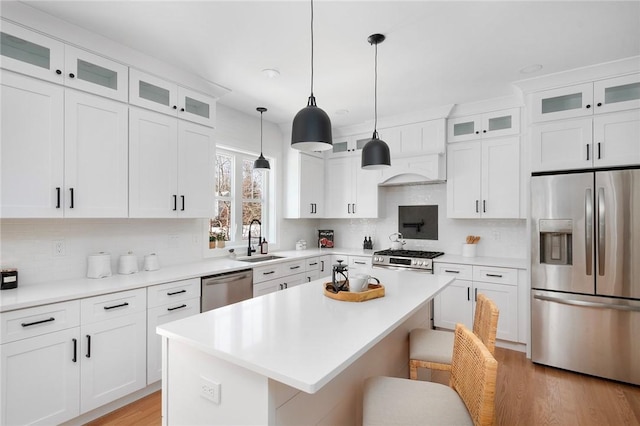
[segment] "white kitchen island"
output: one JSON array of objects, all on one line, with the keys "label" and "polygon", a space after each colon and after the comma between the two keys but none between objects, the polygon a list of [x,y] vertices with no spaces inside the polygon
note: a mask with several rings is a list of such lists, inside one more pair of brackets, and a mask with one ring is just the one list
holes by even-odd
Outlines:
[{"label": "white kitchen island", "polygon": [[359,424],[361,420],[362,385],[365,378],[376,375],[408,377],[408,333],[412,328],[429,325],[429,301],[452,281],[452,277],[431,275],[420,272],[373,269],[371,273],[379,278],[386,288],[385,297],[358,303],[338,301],[323,296],[323,284],[328,278],[259,297],[159,326],[156,331],[163,337],[163,425],[292,424]]}]

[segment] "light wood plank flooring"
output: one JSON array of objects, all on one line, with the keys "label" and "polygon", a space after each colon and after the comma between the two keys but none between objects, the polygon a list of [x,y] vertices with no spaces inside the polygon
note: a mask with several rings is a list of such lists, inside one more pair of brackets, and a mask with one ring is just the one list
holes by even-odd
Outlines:
[{"label": "light wood plank flooring", "polygon": [[[599,425],[640,425],[640,387],[628,385],[533,364],[522,353],[496,347],[496,357],[499,363],[496,397],[497,425]],[[161,425],[161,408],[160,391],[159,391],[88,424],[93,426],[100,425],[115,425],[120,426],[137,425]],[[443,383],[448,382],[448,372],[433,372],[433,380]]]}]

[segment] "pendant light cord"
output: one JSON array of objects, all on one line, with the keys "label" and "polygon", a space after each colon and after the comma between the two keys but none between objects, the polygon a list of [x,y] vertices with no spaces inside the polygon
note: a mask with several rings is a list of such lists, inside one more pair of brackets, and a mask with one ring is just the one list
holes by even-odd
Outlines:
[{"label": "pendant light cord", "polygon": [[261,115],[261,156],[263,152],[263,119],[262,121],[263,113],[265,111],[260,111]]},{"label": "pendant light cord", "polygon": [[373,136],[375,140],[377,137],[377,55],[378,57],[377,51],[377,47],[378,43],[376,43],[375,46],[375,59],[374,64],[375,62],[374,83],[374,134]]},{"label": "pendant light cord", "polygon": [[315,99],[313,94],[314,74],[314,30],[313,32],[314,13],[313,0],[311,0],[311,22],[310,26],[311,38],[311,93],[308,102],[308,106],[316,106]]}]

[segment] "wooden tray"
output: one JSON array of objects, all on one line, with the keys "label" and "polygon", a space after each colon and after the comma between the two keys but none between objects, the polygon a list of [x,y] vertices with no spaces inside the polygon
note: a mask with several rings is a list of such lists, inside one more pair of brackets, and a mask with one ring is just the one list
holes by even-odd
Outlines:
[{"label": "wooden tray", "polygon": [[[382,297],[385,295],[385,287],[380,284],[368,284],[368,290],[361,292],[356,292],[340,291],[335,294],[332,290],[332,283],[324,283],[324,295],[328,297],[336,300],[352,302],[360,302]],[[331,290],[328,290],[329,287]]]}]

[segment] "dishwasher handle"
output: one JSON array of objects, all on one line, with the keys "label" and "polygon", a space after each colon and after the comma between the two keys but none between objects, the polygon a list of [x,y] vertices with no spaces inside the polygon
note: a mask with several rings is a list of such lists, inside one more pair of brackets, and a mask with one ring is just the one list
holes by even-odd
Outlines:
[{"label": "dishwasher handle", "polygon": [[203,285],[214,285],[222,283],[228,283],[242,280],[253,277],[251,269],[246,271],[239,271],[244,273],[240,275],[236,270],[236,272],[226,273],[218,275],[214,275],[209,277],[203,277],[202,280]]}]

